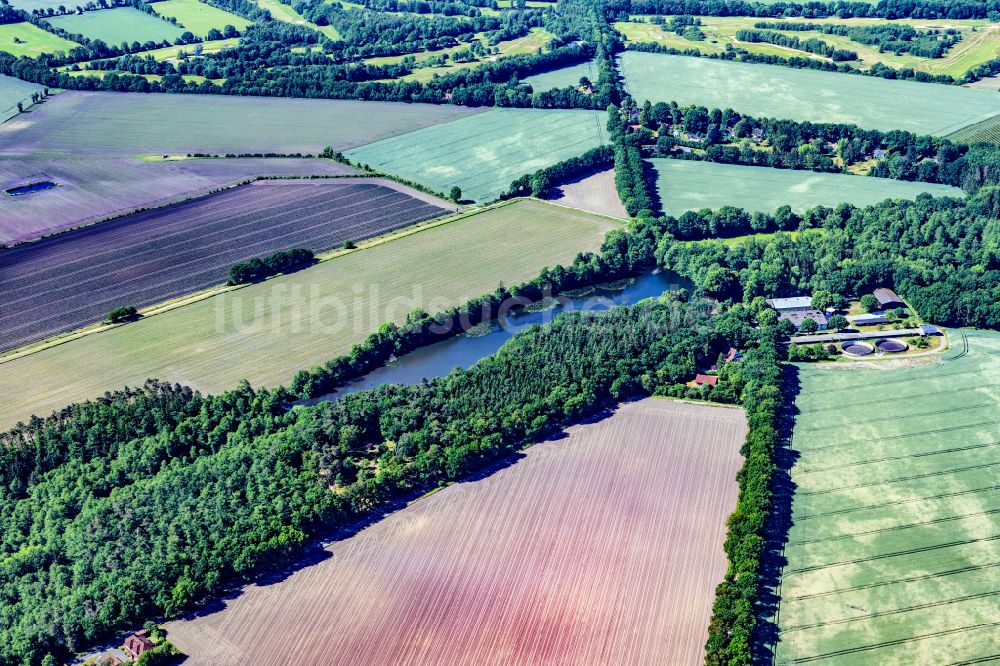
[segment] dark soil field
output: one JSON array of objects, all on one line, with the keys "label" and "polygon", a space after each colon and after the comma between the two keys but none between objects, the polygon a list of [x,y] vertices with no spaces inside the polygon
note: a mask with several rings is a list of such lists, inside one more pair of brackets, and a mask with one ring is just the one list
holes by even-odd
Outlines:
[{"label": "dark soil field", "polygon": [[443,208],[397,189],[364,179],[335,181],[264,181],[164,208],[73,231],[0,252],[0,289],[5,295],[0,314],[0,347],[8,349],[102,320],[112,308],[121,305],[146,306],[225,282],[232,263],[287,248],[303,247],[320,252],[345,242],[373,236],[442,214]]}]

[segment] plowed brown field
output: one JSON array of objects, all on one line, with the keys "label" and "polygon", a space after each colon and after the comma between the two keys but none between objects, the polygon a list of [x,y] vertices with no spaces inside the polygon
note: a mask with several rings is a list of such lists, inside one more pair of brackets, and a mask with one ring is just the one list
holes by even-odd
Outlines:
[{"label": "plowed brown field", "polygon": [[189,658],[186,664],[491,664],[701,664],[714,587],[723,577],[725,517],[736,503],[736,479],[746,424],[741,410],[649,399],[621,406],[610,419],[572,428],[568,437],[530,447],[520,461],[481,480],[457,484],[421,500],[350,537],[327,546],[329,557],[272,585],[250,585],[218,612],[166,625],[171,639]]}]

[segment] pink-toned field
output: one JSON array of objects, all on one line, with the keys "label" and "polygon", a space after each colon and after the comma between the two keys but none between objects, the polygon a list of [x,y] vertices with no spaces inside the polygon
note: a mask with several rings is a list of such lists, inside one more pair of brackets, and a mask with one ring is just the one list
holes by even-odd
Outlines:
[{"label": "pink-toned field", "polygon": [[747,430],[742,410],[648,399],[621,406],[610,419],[571,428],[568,437],[530,447],[521,460],[483,479],[454,485],[420,500],[348,538],[327,546],[328,557],[273,584],[248,586],[217,612],[167,624],[170,640],[189,656],[188,666],[242,664],[610,664],[701,664],[714,588],[726,570],[722,547],[726,517],[735,504],[740,447]]},{"label": "pink-toned field", "polygon": [[561,194],[551,201],[558,204],[619,218],[628,218],[627,214],[617,192],[614,180],[614,169],[608,169],[578,180],[558,186]]}]

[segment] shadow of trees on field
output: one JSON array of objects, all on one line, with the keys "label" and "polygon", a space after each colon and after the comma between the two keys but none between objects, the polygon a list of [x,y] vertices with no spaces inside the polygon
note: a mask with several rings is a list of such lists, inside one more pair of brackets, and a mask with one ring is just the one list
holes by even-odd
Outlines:
[{"label": "shadow of trees on field", "polygon": [[757,611],[758,621],[752,643],[754,664],[771,664],[774,656],[774,648],[778,641],[778,625],[780,600],[780,586],[782,571],[787,562],[784,551],[792,523],[792,504],[795,488],[790,472],[800,454],[792,448],[792,432],[798,411],[795,400],[800,390],[799,368],[793,364],[784,364],[782,383],[786,401],[779,420],[780,444],[774,455],[776,468],[772,482],[772,507],[765,534],[765,550],[761,560],[761,584]]}]

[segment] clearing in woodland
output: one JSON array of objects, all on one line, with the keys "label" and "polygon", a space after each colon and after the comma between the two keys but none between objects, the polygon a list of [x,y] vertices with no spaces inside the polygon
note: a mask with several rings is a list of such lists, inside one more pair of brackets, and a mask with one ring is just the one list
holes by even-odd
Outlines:
[{"label": "clearing in woodland", "polygon": [[516,178],[606,144],[604,129],[607,114],[603,111],[498,108],[481,114],[387,139],[346,152],[349,158],[386,173],[406,178],[445,194],[454,186],[460,187],[464,198],[479,201],[488,201],[498,198]]},{"label": "clearing in woodland", "polygon": [[67,14],[43,19],[54,27],[65,30],[72,35],[79,34],[89,40],[99,40],[111,45],[137,42],[141,44],[148,41],[161,42],[165,40],[172,42],[183,34],[184,30],[162,19],[131,7],[119,7],[85,12],[81,14]]},{"label": "clearing in woodland", "polygon": [[801,367],[792,448],[798,457],[790,473],[794,484],[792,523],[784,553],[786,560],[780,586],[778,664],[967,664],[992,662],[1000,651],[1000,576],[1000,495],[997,480],[1000,469],[1000,336],[993,332],[963,331],[953,333],[952,348],[940,363],[893,369]]},{"label": "clearing in woodland", "polygon": [[247,587],[221,611],[167,624],[170,639],[188,656],[190,666],[251,663],[495,664],[561,663],[622,665],[658,663],[668,654],[670,664],[701,665],[714,588],[725,573],[725,518],[734,505],[746,423],[742,410],[651,398],[623,405],[603,421],[570,428],[565,438],[532,446],[513,464],[484,478],[455,484],[394,513],[358,533],[327,546],[329,557],[274,584]]},{"label": "clearing in woodland", "polygon": [[257,385],[271,386],[289,382],[297,370],[309,368],[346,352],[387,321],[402,322],[415,307],[434,313],[493,290],[502,282],[510,286],[535,277],[543,267],[570,263],[578,252],[597,250],[607,232],[619,224],[610,219],[530,199],[503,205],[326,261],[306,270],[248,286],[113,329],[79,338],[0,364],[0,427],[10,427],[34,414],[47,414],[75,401],[90,399],[126,385],[138,386],[151,377],[182,383],[202,391],[217,392],[232,388],[244,377]]},{"label": "clearing in woodland", "polygon": [[1000,96],[995,92],[949,85],[885,79],[874,77],[705,58],[627,51],[619,59],[629,92],[639,101],[666,102],[675,101],[683,105],[699,105],[711,108],[730,108],[749,115],[801,121],[856,124],[864,128],[887,131],[900,129],[923,135],[945,135],[1000,113]]},{"label": "clearing in woodland", "polygon": [[789,205],[794,211],[803,211],[819,205],[832,207],[842,203],[866,206],[889,198],[914,199],[921,193],[961,198],[966,195],[961,189],[945,185],[861,176],[725,164],[692,160],[652,159],[657,176],[657,189],[664,212],[677,216],[687,211],[705,208],[717,209],[723,206],[735,206],[746,210],[772,213],[781,205]]},{"label": "clearing in woodland", "polygon": [[222,32],[226,25],[230,25],[242,32],[251,22],[237,15],[222,10],[197,0],[162,0],[151,5],[159,16],[174,18],[187,30],[199,37],[204,38],[212,28]]}]

